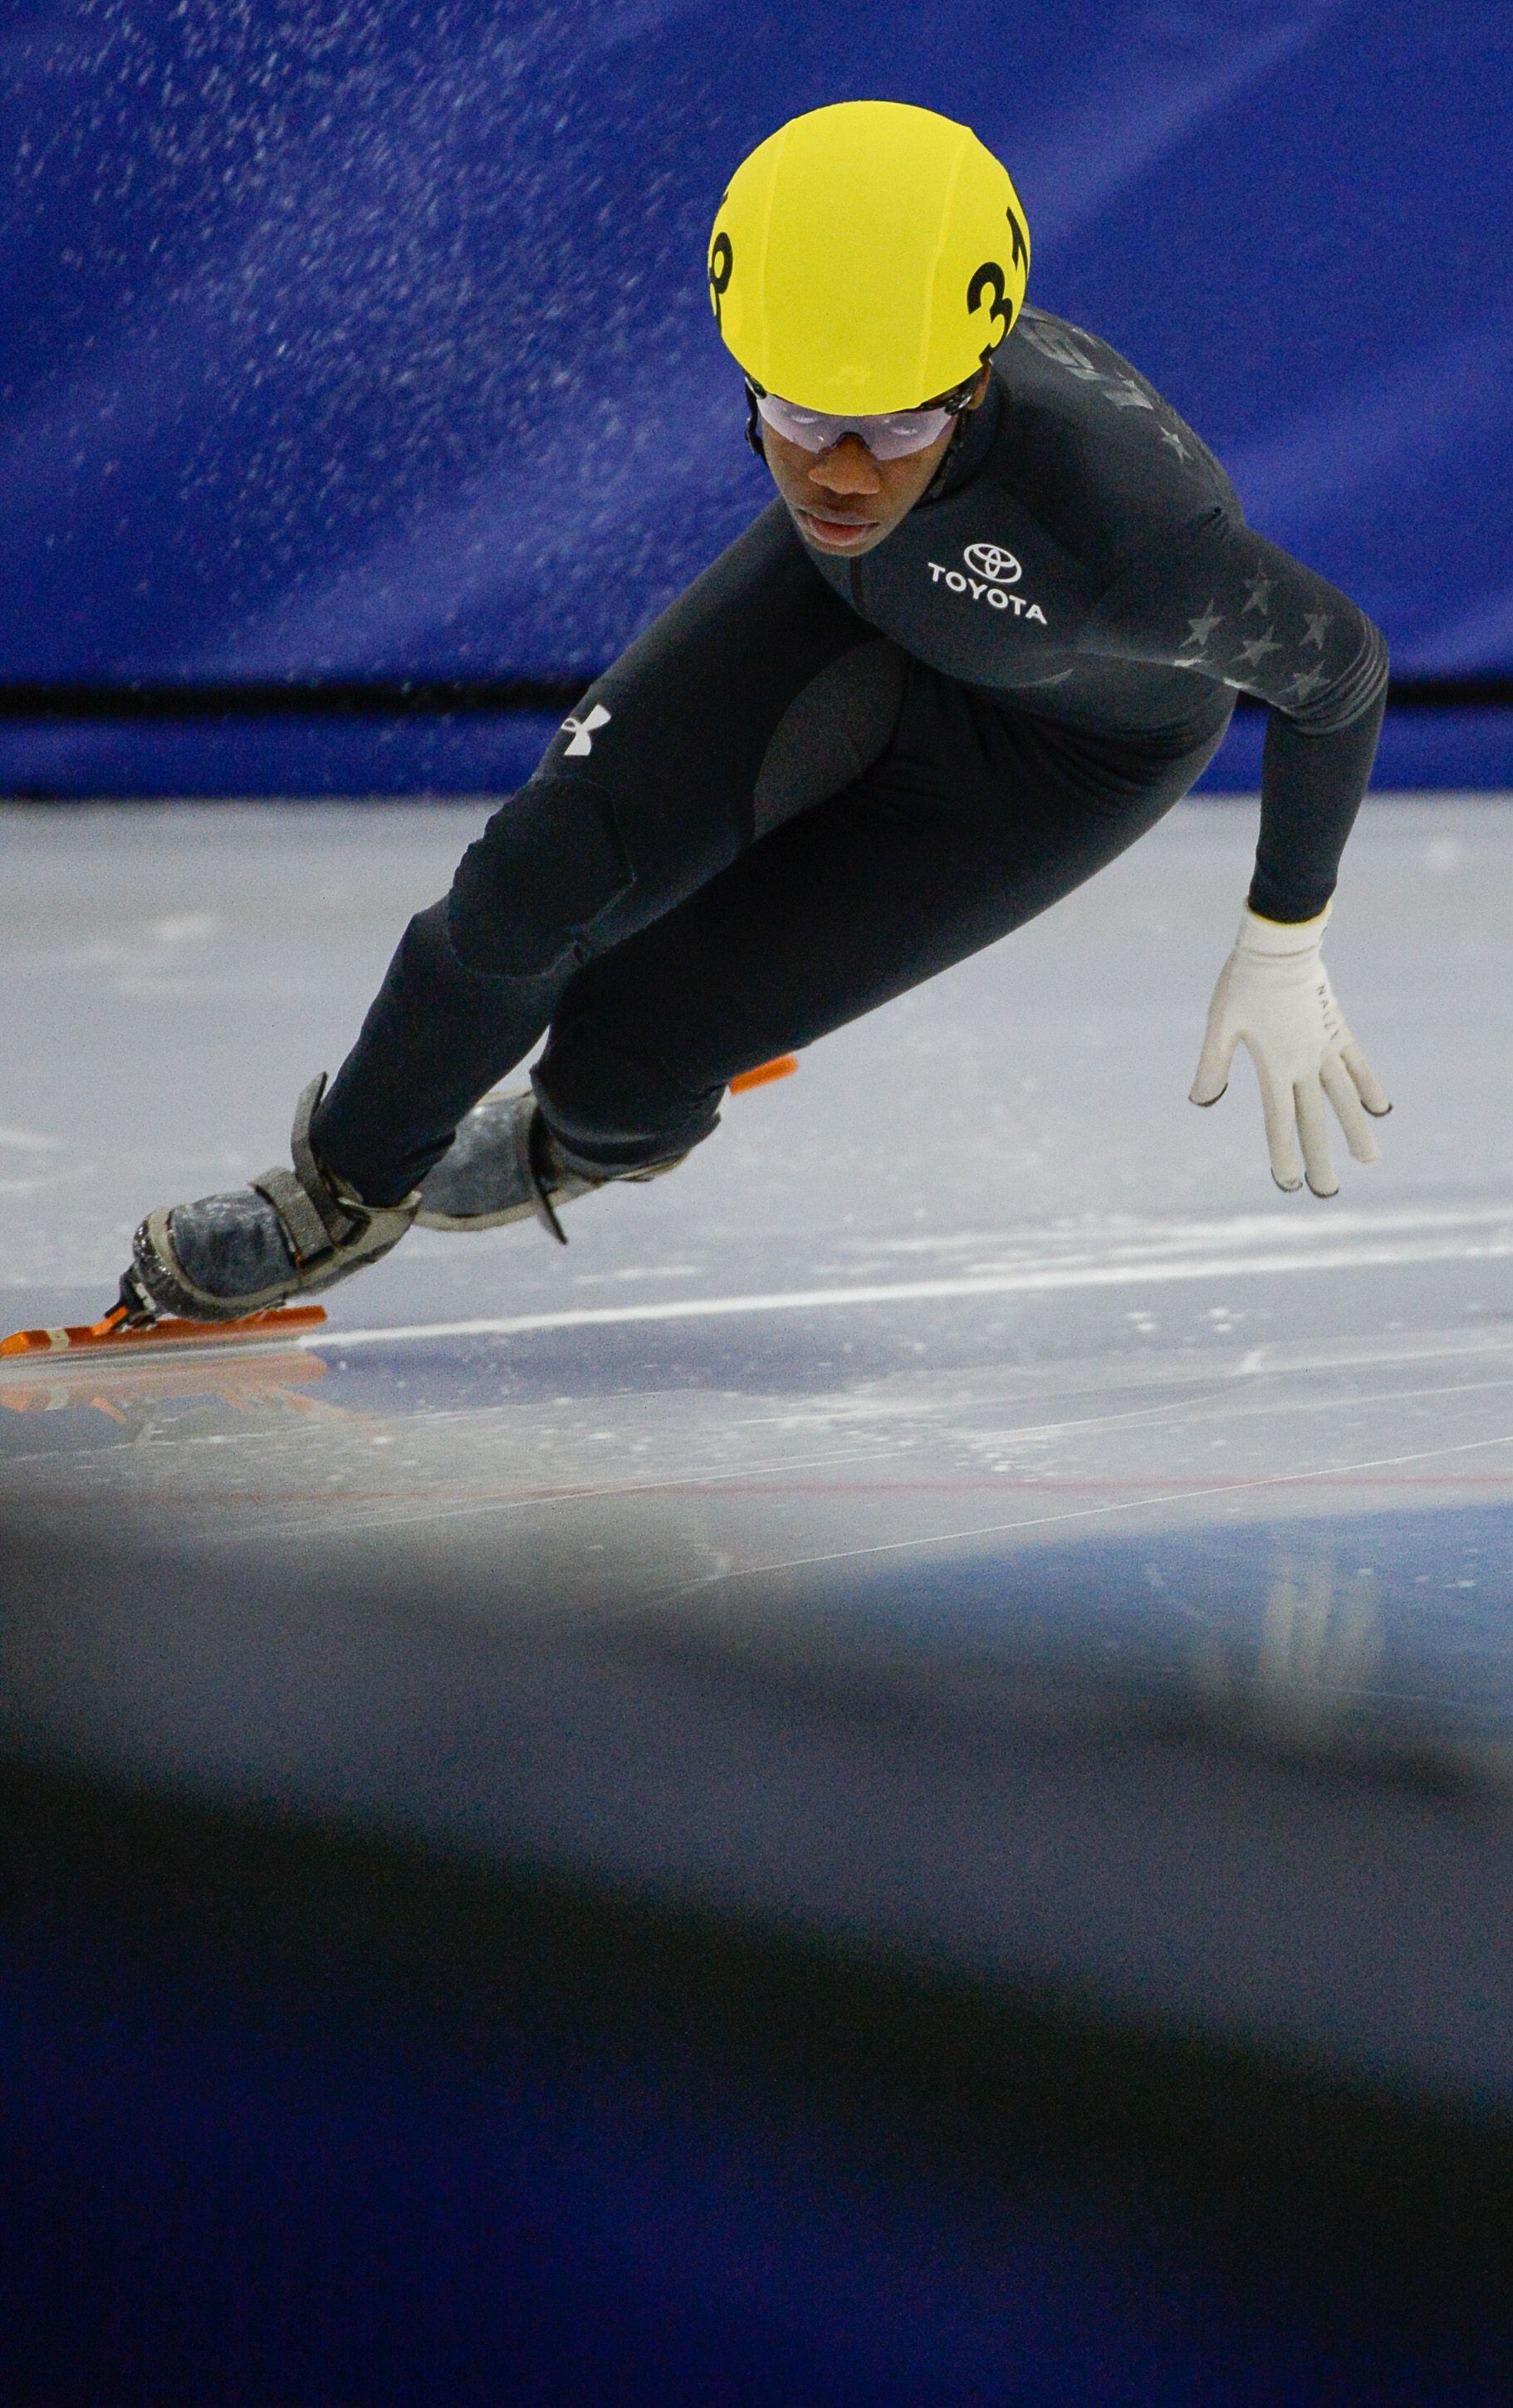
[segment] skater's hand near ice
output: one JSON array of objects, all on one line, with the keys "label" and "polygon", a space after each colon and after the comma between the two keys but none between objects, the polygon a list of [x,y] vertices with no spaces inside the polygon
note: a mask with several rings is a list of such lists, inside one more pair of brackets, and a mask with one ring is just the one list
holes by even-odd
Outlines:
[{"label": "skater's hand near ice", "polygon": [[1215,1104],[1226,1091],[1232,1056],[1242,1041],[1252,1056],[1260,1084],[1272,1174],[1278,1187],[1291,1193],[1305,1183],[1320,1198],[1336,1195],[1324,1105],[1326,1096],[1339,1119],[1351,1156],[1364,1164],[1379,1158],[1367,1116],[1383,1117],[1392,1107],[1344,1020],[1321,960],[1320,946],[1329,910],[1304,924],[1285,924],[1265,920],[1246,908],[1235,946],[1216,985],[1190,1101],[1204,1106]]}]

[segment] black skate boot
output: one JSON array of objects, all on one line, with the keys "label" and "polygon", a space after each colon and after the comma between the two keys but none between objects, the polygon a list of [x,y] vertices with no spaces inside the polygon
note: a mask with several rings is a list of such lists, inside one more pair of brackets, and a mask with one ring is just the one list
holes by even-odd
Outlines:
[{"label": "black skate boot", "polygon": [[623,1180],[647,1181],[675,1168],[683,1153],[653,1165],[621,1172],[596,1168],[572,1156],[552,1134],[530,1090],[486,1096],[462,1121],[450,1150],[422,1182],[415,1221],[422,1227],[452,1231],[483,1230],[535,1216],[558,1242],[568,1242],[558,1218],[558,1207],[604,1185]]},{"label": "black skate boot", "polygon": [[419,1189],[393,1207],[370,1207],[318,1162],[310,1140],[310,1120],[326,1084],[324,1074],[308,1086],[298,1100],[292,1137],[293,1169],[278,1165],[242,1189],[150,1213],[135,1233],[132,1266],[122,1278],[121,1298],[129,1326],[144,1326],[167,1314],[197,1321],[237,1320],[325,1288],[391,1251],[416,1218]]}]

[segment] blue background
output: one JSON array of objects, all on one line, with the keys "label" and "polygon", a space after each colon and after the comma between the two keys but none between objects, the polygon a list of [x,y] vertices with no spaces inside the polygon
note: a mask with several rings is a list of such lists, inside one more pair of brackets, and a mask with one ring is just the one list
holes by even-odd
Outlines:
[{"label": "blue background", "polygon": [[[22,681],[589,676],[756,512],[768,488],[742,444],[740,384],[715,337],[701,281],[705,230],[729,167],[784,116],[857,93],[912,100],[968,120],[1012,167],[1031,221],[1033,296],[1125,350],[1224,457],[1255,523],[1351,593],[1384,626],[1397,676],[1485,678],[1513,672],[1513,210],[1508,165],[1513,14],[1501,0],[1442,8],[1404,0],[1037,0],[1020,7],[822,0],[794,11],[639,0],[563,8],[481,0],[13,0],[1,50],[9,94],[0,269],[0,482],[9,606],[0,627],[0,679]],[[0,743],[0,783],[53,791],[400,790],[512,783],[542,738],[540,724],[478,720],[438,725],[9,729]],[[1485,712],[1460,731],[1465,775],[1513,783],[1507,723]],[[1404,732],[1407,778],[1431,783],[1453,728]]]}]

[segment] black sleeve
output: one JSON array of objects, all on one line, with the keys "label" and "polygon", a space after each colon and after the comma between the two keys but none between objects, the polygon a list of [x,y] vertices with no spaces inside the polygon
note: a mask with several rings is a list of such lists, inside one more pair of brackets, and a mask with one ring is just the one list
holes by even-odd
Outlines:
[{"label": "black sleeve", "polygon": [[1321,912],[1334,889],[1340,858],[1366,788],[1386,702],[1388,669],[1385,641],[1372,622],[1336,588],[1218,508],[1126,563],[1102,599],[1096,618],[1113,652],[1166,664],[1256,696],[1272,707],[1263,760],[1261,827],[1249,905],[1267,918],[1290,923]]}]

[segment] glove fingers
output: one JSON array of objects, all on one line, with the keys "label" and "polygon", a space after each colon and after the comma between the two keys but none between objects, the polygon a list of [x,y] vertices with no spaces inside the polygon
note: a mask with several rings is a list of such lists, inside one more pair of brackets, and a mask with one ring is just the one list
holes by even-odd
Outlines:
[{"label": "glove fingers", "polygon": [[1333,1168],[1321,1077],[1298,1081],[1293,1091],[1297,1121],[1301,1136],[1307,1184],[1313,1194],[1324,1199],[1338,1194],[1338,1182]]},{"label": "glove fingers", "polygon": [[1387,1115],[1392,1109],[1391,1102],[1360,1048],[1351,1039],[1340,1048],[1340,1058],[1348,1073],[1366,1111],[1376,1118]]},{"label": "glove fingers", "polygon": [[1332,1054],[1326,1056],[1320,1068],[1320,1081],[1343,1129],[1350,1154],[1359,1163],[1371,1163],[1379,1159],[1379,1151],[1356,1087],[1340,1059]]},{"label": "glove fingers", "polygon": [[1297,1117],[1291,1087],[1278,1082],[1262,1061],[1256,1055],[1254,1047],[1248,1047],[1256,1063],[1272,1173],[1275,1182],[1286,1192],[1295,1192],[1303,1183],[1297,1144]]},{"label": "glove fingers", "polygon": [[1189,1100],[1197,1105],[1209,1106],[1220,1099],[1227,1087],[1239,1036],[1215,1017],[1211,1017]]}]

